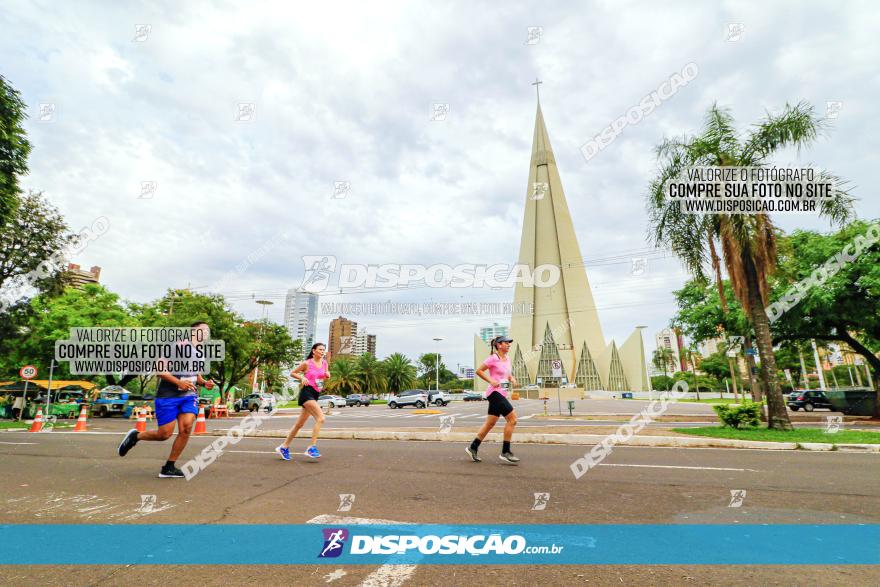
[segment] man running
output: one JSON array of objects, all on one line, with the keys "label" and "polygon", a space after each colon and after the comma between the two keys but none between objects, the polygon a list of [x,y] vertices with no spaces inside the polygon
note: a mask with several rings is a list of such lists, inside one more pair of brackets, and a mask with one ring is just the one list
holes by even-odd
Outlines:
[{"label": "man running", "polygon": [[[140,441],[165,441],[173,435],[175,424],[177,422],[178,434],[172,445],[170,454],[158,476],[162,478],[185,478],[184,473],[176,467],[175,463],[187,445],[198,410],[198,396],[197,385],[201,385],[208,389],[212,389],[214,384],[213,380],[203,378],[200,373],[194,372],[171,373],[164,371],[158,373],[159,381],[155,402],[155,413],[158,429],[154,431],[137,432],[136,428],[129,431],[118,448],[118,454],[123,457]],[[210,329],[207,323],[199,321],[191,325],[192,341],[184,341],[176,344],[187,345],[201,345],[210,338]]]},{"label": "man running", "polygon": [[491,340],[492,355],[474,372],[478,376],[490,384],[485,394],[489,402],[487,419],[470,445],[466,449],[467,454],[476,462],[482,461],[477,455],[480,444],[495,425],[500,417],[504,417],[505,421],[502,452],[499,458],[503,461],[514,465],[521,460],[511,452],[511,439],[517,420],[515,411],[507,397],[512,385],[518,386],[517,380],[512,376],[511,360],[507,357],[513,339],[503,336],[498,336]]}]

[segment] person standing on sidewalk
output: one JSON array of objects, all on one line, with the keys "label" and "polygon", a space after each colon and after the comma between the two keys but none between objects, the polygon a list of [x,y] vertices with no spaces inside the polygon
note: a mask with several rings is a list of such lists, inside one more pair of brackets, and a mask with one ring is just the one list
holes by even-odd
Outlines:
[{"label": "person standing on sidewalk", "polygon": [[515,464],[521,460],[512,454],[511,447],[512,436],[517,420],[516,413],[508,398],[512,386],[518,386],[518,381],[511,375],[512,368],[508,353],[513,340],[505,336],[497,336],[490,342],[492,353],[475,372],[477,376],[489,383],[486,395],[489,402],[487,419],[470,445],[466,449],[467,454],[476,462],[482,461],[478,456],[479,446],[498,421],[499,417],[503,417],[505,421],[502,452],[499,458],[506,463]]}]

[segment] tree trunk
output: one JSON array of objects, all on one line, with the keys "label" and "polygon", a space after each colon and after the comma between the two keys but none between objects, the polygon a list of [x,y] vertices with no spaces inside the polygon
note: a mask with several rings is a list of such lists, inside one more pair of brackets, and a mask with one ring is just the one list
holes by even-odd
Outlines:
[{"label": "tree trunk", "polygon": [[776,376],[777,370],[768,318],[766,314],[760,292],[757,273],[750,255],[746,253],[743,258],[747,284],[749,313],[756,336],[756,343],[761,361],[760,373],[767,392],[768,429],[793,430],[779,383]]}]

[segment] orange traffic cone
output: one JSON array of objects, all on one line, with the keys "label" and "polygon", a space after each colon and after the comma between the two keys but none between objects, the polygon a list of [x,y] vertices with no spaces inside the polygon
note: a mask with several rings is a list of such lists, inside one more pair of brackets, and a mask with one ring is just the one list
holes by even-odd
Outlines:
[{"label": "orange traffic cone", "polygon": [[194,434],[206,434],[206,422],[204,410],[204,406],[200,406],[198,415],[193,433]]},{"label": "orange traffic cone", "polygon": [[39,408],[34,420],[28,432],[40,432],[43,427],[43,421],[42,410],[43,409]]},{"label": "orange traffic cone", "polygon": [[136,430],[140,432],[146,432],[146,417],[145,412],[142,408],[138,410],[138,415],[137,419]]},{"label": "orange traffic cone", "polygon": [[79,415],[76,425],[73,430],[74,432],[81,431],[87,431],[87,408],[84,404]]}]

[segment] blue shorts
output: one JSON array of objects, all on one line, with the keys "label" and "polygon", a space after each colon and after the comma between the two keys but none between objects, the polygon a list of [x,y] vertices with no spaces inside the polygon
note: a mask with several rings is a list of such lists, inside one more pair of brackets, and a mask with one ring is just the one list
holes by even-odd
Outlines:
[{"label": "blue shorts", "polygon": [[155,399],[155,410],[158,427],[176,420],[179,414],[185,413],[198,414],[198,398],[194,395],[188,395],[186,396]]}]

